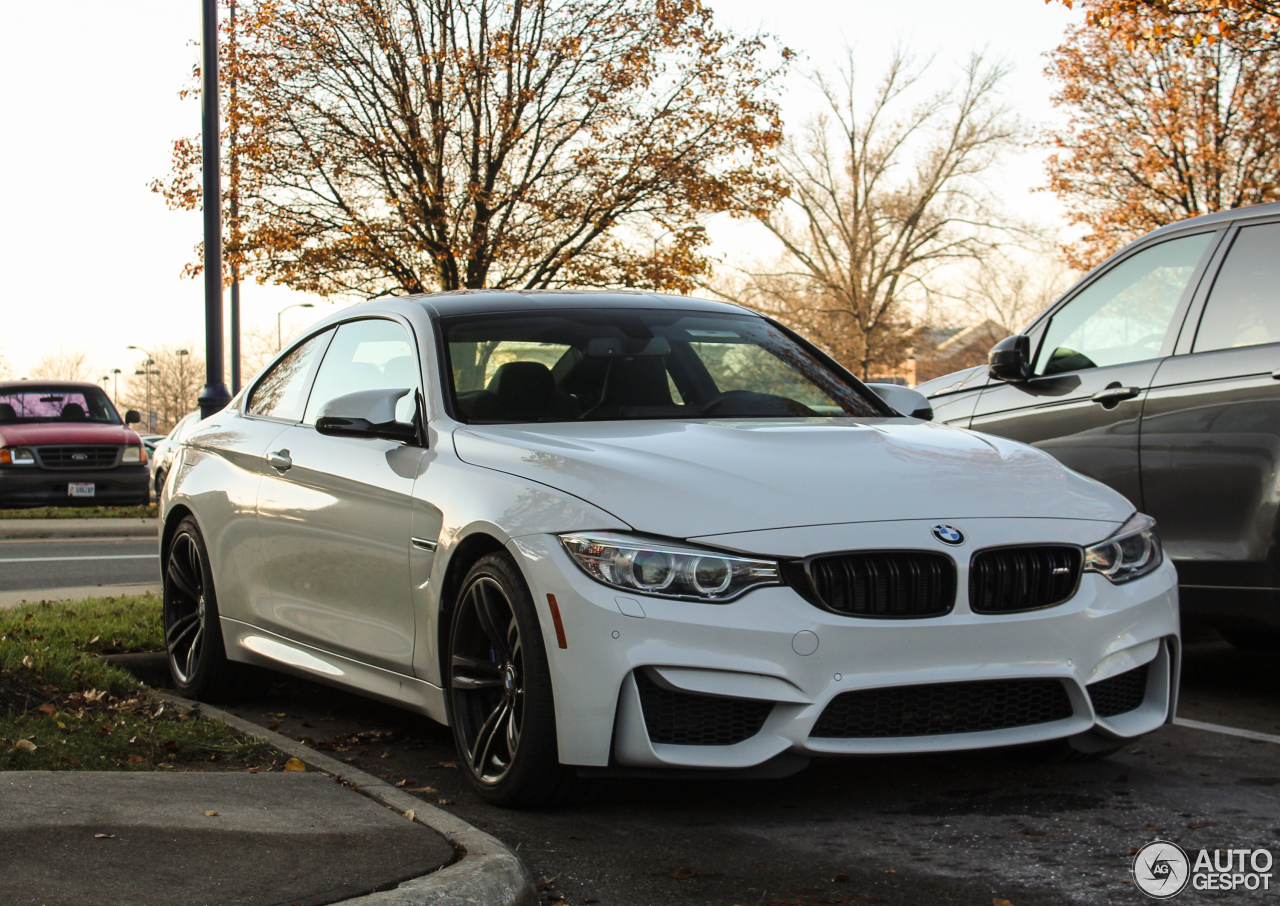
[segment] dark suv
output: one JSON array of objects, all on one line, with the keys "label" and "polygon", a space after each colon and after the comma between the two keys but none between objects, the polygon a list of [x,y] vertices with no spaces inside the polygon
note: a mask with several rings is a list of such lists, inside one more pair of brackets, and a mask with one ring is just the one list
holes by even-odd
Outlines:
[{"label": "dark suv", "polygon": [[130,409],[124,422],[104,392],[95,384],[64,382],[21,382],[0,382],[0,508],[61,505],[146,505],[150,500],[147,455],[138,435],[126,425],[139,421],[138,413]]},{"label": "dark suv", "polygon": [[1228,640],[1245,647],[1280,648],[1280,204],[1268,204],[1200,217],[1155,230],[1109,258],[1045,311],[1020,335],[1001,341],[991,351],[990,364],[938,378],[916,388],[930,398],[937,420],[1027,442],[1119,491],[1157,520],[1161,539],[1177,565],[1184,623],[1216,626]]}]

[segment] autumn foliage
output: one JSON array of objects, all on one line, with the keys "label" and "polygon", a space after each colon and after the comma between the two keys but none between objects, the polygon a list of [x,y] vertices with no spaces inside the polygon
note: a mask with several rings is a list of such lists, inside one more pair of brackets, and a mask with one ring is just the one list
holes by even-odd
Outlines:
[{"label": "autumn foliage", "polygon": [[1114,38],[1120,38],[1131,48],[1142,42],[1150,46],[1162,43],[1180,43],[1196,46],[1204,42],[1240,40],[1255,47],[1260,38],[1270,50],[1275,50],[1280,39],[1280,3],[1275,0],[1056,0],[1067,8],[1084,8],[1087,25],[1107,31]]},{"label": "autumn foliage", "polygon": [[[1049,187],[1067,203],[1071,221],[1088,229],[1082,243],[1064,249],[1071,264],[1084,270],[1150,229],[1188,217],[1280,199],[1280,58],[1266,51],[1271,26],[1238,22],[1229,40],[1144,42],[1154,26],[1150,14],[1111,12],[1105,29],[1087,24],[1069,31],[1065,43],[1052,53],[1049,74],[1059,85],[1053,101],[1068,112],[1068,128],[1050,138],[1056,152],[1048,159]],[[1117,40],[1116,33],[1131,35],[1134,41]]]},{"label": "autumn foliage", "polygon": [[[657,287],[686,291],[707,268],[704,215],[727,211],[750,216],[773,207],[783,190],[770,159],[781,130],[773,89],[788,54],[759,38],[739,38],[715,28],[710,12],[695,0],[510,0],[239,0],[236,30],[222,41],[227,256],[256,277],[314,293],[365,295],[471,288],[551,288],[573,285]],[[176,208],[201,206],[199,140],[176,141],[172,172],[154,186]]]}]

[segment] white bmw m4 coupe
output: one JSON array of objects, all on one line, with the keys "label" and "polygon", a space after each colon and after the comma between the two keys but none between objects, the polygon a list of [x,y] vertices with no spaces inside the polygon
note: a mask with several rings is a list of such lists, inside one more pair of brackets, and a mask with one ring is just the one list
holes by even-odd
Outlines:
[{"label": "white bmw m4 coupe", "polygon": [[898,387],[875,393],[811,344],[771,319],[733,305],[642,293],[473,292],[397,298],[356,306],[318,323],[183,442],[163,496],[164,619],[172,677],[183,694],[209,700],[241,693],[259,667],[298,675],[411,708],[451,726],[463,767],[480,795],[502,805],[537,805],[563,798],[584,775],[669,771],[781,777],[811,758],[1035,744],[1057,757],[1104,754],[1172,719],[1180,650],[1175,568],[1163,557],[1153,522],[1116,493],[1027,445],[930,423],[924,398]]}]

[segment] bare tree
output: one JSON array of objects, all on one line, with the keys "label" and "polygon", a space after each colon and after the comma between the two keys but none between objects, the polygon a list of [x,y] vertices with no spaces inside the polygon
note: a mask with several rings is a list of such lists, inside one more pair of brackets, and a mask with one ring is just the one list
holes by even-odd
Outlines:
[{"label": "bare tree", "polygon": [[797,137],[784,143],[781,159],[790,198],[762,221],[786,250],[779,264],[754,274],[746,299],[790,322],[863,376],[896,367],[911,340],[907,305],[936,293],[938,272],[949,264],[983,256],[1015,228],[1000,214],[981,178],[1022,138],[1021,126],[998,100],[998,89],[1008,70],[977,55],[969,59],[956,86],[912,105],[920,81],[927,70],[899,50],[867,103],[855,77],[852,55],[834,83],[822,75],[814,77],[826,100],[826,110]]},{"label": "bare tree", "polygon": [[11,369],[9,364],[2,351],[0,349],[0,380],[8,379],[11,375]]},{"label": "bare tree", "polygon": [[[194,348],[190,343],[183,347],[155,347],[150,366],[144,365],[141,370],[156,372],[150,376],[150,409],[157,412],[157,432],[166,433],[185,415],[197,408],[197,399],[205,379],[205,365],[202,357],[188,350]],[[145,374],[131,376],[126,387],[122,388],[120,405],[121,409],[132,408],[144,413],[144,425],[147,421],[148,401],[147,379]]]},{"label": "bare tree", "polygon": [[67,350],[60,346],[58,351],[49,353],[42,357],[30,371],[31,378],[38,380],[91,381],[93,372],[88,353],[83,350]]},{"label": "bare tree", "polygon": [[966,324],[989,322],[1001,333],[995,340],[1017,333],[1067,289],[1079,275],[1051,250],[1045,249],[1019,254],[1019,250],[1001,250],[991,253],[976,263],[952,313],[960,315]]}]

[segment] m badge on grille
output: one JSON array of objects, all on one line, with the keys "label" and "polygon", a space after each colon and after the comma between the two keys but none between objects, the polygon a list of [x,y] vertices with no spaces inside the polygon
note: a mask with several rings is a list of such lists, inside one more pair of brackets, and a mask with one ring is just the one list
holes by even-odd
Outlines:
[{"label": "m badge on grille", "polygon": [[959,545],[963,543],[964,539],[963,535],[959,530],[952,526],[944,524],[940,524],[933,527],[932,534],[939,540],[950,545]]}]

